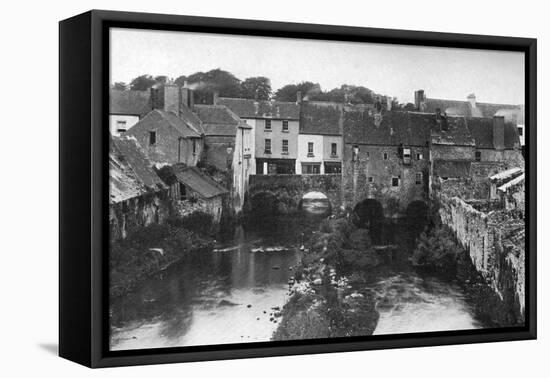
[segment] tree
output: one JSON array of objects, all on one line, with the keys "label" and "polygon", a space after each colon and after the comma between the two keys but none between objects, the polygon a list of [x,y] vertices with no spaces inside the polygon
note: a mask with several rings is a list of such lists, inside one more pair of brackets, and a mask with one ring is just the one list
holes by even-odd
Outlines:
[{"label": "tree", "polygon": [[231,73],[218,68],[205,72],[197,72],[187,77],[188,84],[195,89],[195,98],[198,103],[211,103],[212,93],[216,92],[223,97],[240,97],[242,90],[241,81]]},{"label": "tree", "polygon": [[402,107],[403,110],[408,111],[415,111],[416,109],[415,105],[409,102],[410,103],[408,103]]},{"label": "tree", "polygon": [[270,79],[266,77],[261,76],[259,77],[251,77],[244,80],[241,85],[242,89],[241,97],[259,100],[269,100],[271,96],[272,92],[271,84]]},{"label": "tree", "polygon": [[166,84],[168,81],[168,77],[164,75],[161,75],[154,77],[155,83],[158,84]]},{"label": "tree", "polygon": [[310,99],[309,97],[322,92],[319,84],[307,81],[297,84],[289,84],[282,87],[276,91],[274,96],[276,100],[280,101],[289,102],[295,102],[297,99],[297,94],[299,90],[305,100]]},{"label": "tree", "polygon": [[187,80],[187,76],[183,75],[180,76],[174,80],[174,83],[179,86],[184,86]]},{"label": "tree", "polygon": [[122,91],[127,89],[127,84],[123,82],[116,82],[112,85],[112,89],[116,90],[120,90]]},{"label": "tree", "polygon": [[156,82],[154,78],[150,75],[146,74],[139,76],[134,79],[130,82],[130,88],[131,90],[142,91],[149,90],[152,86],[156,84]]}]

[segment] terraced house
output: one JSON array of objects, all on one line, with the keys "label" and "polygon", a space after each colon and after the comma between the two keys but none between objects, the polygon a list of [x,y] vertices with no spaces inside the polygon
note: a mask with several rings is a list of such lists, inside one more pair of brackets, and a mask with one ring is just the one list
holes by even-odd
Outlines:
[{"label": "terraced house", "polygon": [[148,91],[119,90],[110,89],[110,96],[109,121],[109,129],[112,136],[119,136],[123,134],[136,124],[142,117],[152,110],[150,99],[150,95]]},{"label": "terraced house", "polygon": [[327,102],[315,102],[303,101],[300,105],[300,126],[298,138],[298,149],[296,165],[296,174],[337,174],[342,172],[342,159],[343,145],[342,132],[344,105],[339,103]]},{"label": "terraced house", "polygon": [[250,126],[255,143],[255,154],[256,174],[295,174],[298,148],[300,108],[299,103],[271,101],[259,101],[248,99],[226,98],[221,97],[216,99],[216,104],[226,106]]}]

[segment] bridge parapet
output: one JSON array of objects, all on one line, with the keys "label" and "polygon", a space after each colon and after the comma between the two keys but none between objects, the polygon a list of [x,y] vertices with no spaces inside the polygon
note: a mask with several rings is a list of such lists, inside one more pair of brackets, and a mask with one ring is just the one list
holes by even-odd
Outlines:
[{"label": "bridge parapet", "polygon": [[273,195],[290,209],[297,210],[301,201],[303,196],[308,193],[314,191],[322,193],[328,198],[333,209],[341,206],[342,202],[341,197],[342,179],[341,174],[314,174],[310,175],[280,174],[278,175],[251,175],[249,178],[249,183],[247,191],[247,197],[250,198],[261,193],[269,193]]}]

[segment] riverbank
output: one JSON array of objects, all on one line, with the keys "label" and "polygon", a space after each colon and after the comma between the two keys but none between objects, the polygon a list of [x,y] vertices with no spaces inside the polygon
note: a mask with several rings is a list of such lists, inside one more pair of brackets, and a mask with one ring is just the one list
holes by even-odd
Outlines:
[{"label": "riverbank", "polygon": [[367,230],[356,228],[348,217],[342,217],[325,220],[304,247],[305,251],[300,264],[296,267],[294,279],[291,283],[290,298],[281,311],[281,321],[271,340],[287,340],[371,335],[375,330],[379,316],[373,294],[370,290],[353,286],[356,281],[360,281],[369,270],[381,264],[382,260],[373,247]]},{"label": "riverbank", "polygon": [[162,225],[154,224],[140,229],[130,235],[126,239],[111,242],[109,254],[109,268],[110,272],[109,291],[112,300],[129,292],[142,281],[152,275],[163,271],[176,262],[194,252],[212,249],[215,243],[213,235],[211,216],[203,213],[196,213],[183,219],[171,220]]},{"label": "riverbank", "polygon": [[519,301],[514,290],[513,280],[514,272],[510,266],[504,261],[499,262],[500,270],[498,286],[506,289],[500,291],[500,295],[494,290],[493,286],[475,267],[468,251],[462,247],[451,229],[436,219],[435,225],[421,235],[418,239],[418,244],[412,256],[413,265],[445,279],[450,282],[457,282],[465,292],[468,301],[473,307],[476,317],[487,327],[505,327],[520,326],[524,324],[524,317],[521,311]]}]

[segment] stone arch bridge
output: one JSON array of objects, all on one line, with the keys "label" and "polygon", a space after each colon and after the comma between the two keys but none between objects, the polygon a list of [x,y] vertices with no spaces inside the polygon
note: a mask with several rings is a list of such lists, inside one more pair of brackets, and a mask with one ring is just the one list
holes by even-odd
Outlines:
[{"label": "stone arch bridge", "polygon": [[342,204],[342,179],[341,174],[307,175],[289,175],[282,174],[278,175],[251,175],[249,179],[249,183],[245,199],[245,210],[264,210],[269,212],[274,211],[285,213],[290,213],[299,210],[303,196],[310,192],[319,192],[325,195],[328,199],[331,209],[338,209]]}]

